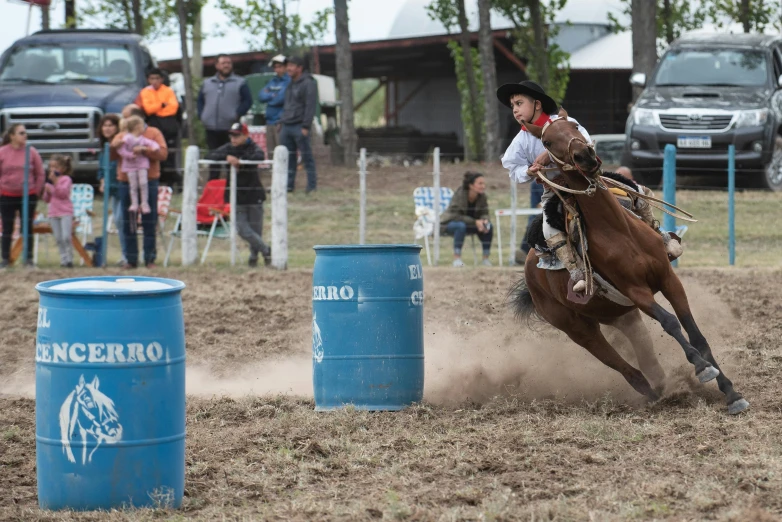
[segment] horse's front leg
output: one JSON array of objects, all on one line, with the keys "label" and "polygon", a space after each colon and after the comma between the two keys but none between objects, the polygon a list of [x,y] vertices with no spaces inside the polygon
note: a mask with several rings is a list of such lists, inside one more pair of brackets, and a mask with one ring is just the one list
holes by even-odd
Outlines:
[{"label": "horse's front leg", "polygon": [[666,280],[661,292],[671,304],[675,312],[686,332],[693,346],[697,348],[702,356],[720,372],[717,378],[718,387],[726,397],[729,414],[737,414],[749,408],[749,403],[734,389],[732,381],[727,377],[719,366],[714,357],[707,341],[699,329],[692,315],[686,294],[680,280],[674,274]]},{"label": "horse's front leg", "polygon": [[618,318],[609,324],[617,329],[630,341],[638,362],[640,369],[650,382],[658,395],[662,394],[665,378],[665,373],[656,356],[652,338],[643,322],[638,308]]},{"label": "horse's front leg", "polygon": [[626,294],[640,310],[660,323],[666,333],[673,337],[681,346],[687,359],[695,368],[696,375],[702,384],[716,378],[720,373],[718,369],[704,359],[696,348],[687,340],[683,334],[681,326],[677,317],[666,310],[655,301],[651,290],[647,287],[636,287],[627,290]]}]

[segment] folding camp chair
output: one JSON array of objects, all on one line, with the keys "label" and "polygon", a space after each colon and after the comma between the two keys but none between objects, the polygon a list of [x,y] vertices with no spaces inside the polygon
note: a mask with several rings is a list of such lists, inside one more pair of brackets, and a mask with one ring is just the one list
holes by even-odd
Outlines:
[{"label": "folding camp chair", "polygon": [[74,211],[73,218],[76,233],[82,236],[81,240],[82,244],[85,244],[89,235],[93,233],[93,227],[92,223],[94,196],[94,190],[91,184],[73,184],[71,192],[71,200]]},{"label": "folding camp chair", "polygon": [[[217,179],[207,182],[196,208],[197,236],[208,238],[200,263],[204,264],[213,238],[222,239],[229,239],[230,233],[226,220],[229,215],[230,206],[224,202],[226,179]],[[172,208],[167,213],[178,216],[175,225],[169,234],[170,238],[163,266],[167,266],[174,243],[177,238],[181,238],[182,212]]]},{"label": "folding camp chair", "polygon": [[[415,211],[418,218],[414,227],[416,234],[415,243],[418,239],[423,238],[427,257],[427,262],[431,266],[431,260],[429,242],[429,236],[433,236],[434,229],[431,214],[434,209],[434,187],[417,187],[413,193]],[[439,214],[441,215],[447,208],[454,194],[453,190],[447,187],[440,187],[440,202]],[[475,238],[474,234],[470,234],[472,244],[474,263],[477,265]]]}]

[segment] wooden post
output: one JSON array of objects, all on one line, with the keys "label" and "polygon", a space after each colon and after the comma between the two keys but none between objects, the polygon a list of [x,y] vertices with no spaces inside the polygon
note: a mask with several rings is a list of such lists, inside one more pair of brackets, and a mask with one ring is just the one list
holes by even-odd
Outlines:
[{"label": "wooden post", "polygon": [[181,235],[182,255],[182,266],[188,266],[196,263],[198,256],[197,233],[197,209],[199,170],[199,150],[197,145],[189,145],[186,151],[183,187]]},{"label": "wooden post", "polygon": [[271,218],[272,222],[271,239],[271,247],[272,267],[281,270],[286,270],[288,258],[287,227],[287,193],[288,163],[289,153],[286,147],[279,145],[274,149],[271,193],[272,201]]},{"label": "wooden post", "polygon": [[510,180],[511,187],[510,191],[511,205],[510,238],[509,257],[509,266],[515,266],[515,252],[517,248],[517,219],[516,212],[518,207],[517,196],[517,183],[512,177]]},{"label": "wooden post", "polygon": [[362,148],[360,151],[360,215],[359,236],[360,236],[359,243],[362,245],[366,243],[366,149]]},{"label": "wooden post", "polygon": [[439,265],[439,251],[440,229],[440,201],[441,197],[440,180],[440,148],[436,147],[434,150],[433,165],[433,175],[434,205],[434,209],[435,219],[433,235],[434,259],[435,266]]},{"label": "wooden post", "polygon": [[229,197],[230,207],[230,262],[231,266],[235,266],[236,262],[236,237],[237,233],[236,224],[236,195],[237,171],[235,166],[231,164],[230,171],[230,193]]}]

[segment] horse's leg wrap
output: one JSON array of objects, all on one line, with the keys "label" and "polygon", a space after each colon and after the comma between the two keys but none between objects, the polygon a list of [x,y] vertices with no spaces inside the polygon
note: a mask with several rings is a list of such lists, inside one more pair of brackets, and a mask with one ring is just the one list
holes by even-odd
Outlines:
[{"label": "horse's leg wrap", "polygon": [[[664,242],[666,252],[672,260],[679,257],[683,254],[683,249],[680,243],[666,232],[661,231],[656,225],[656,221],[650,204],[645,200],[637,197],[635,205],[635,210],[643,222],[650,226],[653,229],[660,233]],[[646,189],[645,192],[653,196],[652,190]]]},{"label": "horse's leg wrap", "polygon": [[569,272],[570,276],[574,283],[573,291],[577,293],[583,293],[586,289],[585,277],[583,271],[578,265],[576,257],[570,245],[567,240],[567,236],[561,232],[546,240],[548,247],[553,250],[558,258]]}]

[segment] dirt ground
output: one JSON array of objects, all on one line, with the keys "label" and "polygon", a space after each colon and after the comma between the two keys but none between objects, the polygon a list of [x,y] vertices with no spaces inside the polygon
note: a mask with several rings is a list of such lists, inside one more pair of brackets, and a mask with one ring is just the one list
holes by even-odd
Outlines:
[{"label": "dirt ground", "polygon": [[[667,377],[665,398],[649,405],[618,376],[545,324],[530,328],[516,323],[502,304],[506,290],[517,274],[510,269],[426,269],[425,273],[426,379],[424,402],[401,412],[314,412],[311,377],[311,271],[159,270],[158,275],[183,280],[188,366],[186,489],[182,510],[155,509],[105,513],[52,513],[38,510],[36,493],[33,349],[38,298],[33,285],[40,280],[64,277],[66,273],[16,271],[0,275],[0,462],[0,520],[674,520],[772,521],[782,519],[782,409],[779,401],[782,328],[782,270],[679,270],[696,317],[725,372],[753,406],[746,414],[730,418],[716,384],[699,385],[681,350],[654,324],[648,323]],[[627,354],[627,342],[608,328],[609,339]],[[66,275],[95,273],[77,270]]]}]

